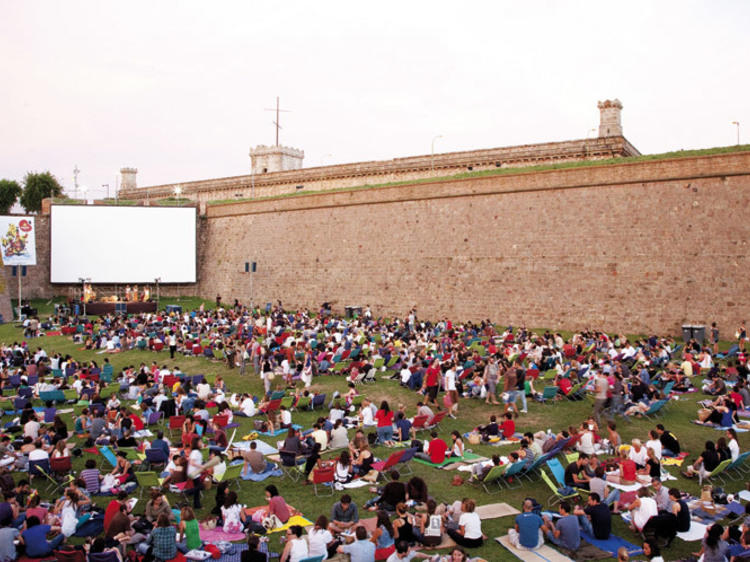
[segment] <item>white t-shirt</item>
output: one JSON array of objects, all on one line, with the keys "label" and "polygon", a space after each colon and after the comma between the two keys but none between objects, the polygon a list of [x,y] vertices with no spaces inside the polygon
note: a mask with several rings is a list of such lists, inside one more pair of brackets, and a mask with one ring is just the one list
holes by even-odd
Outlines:
[{"label": "white t-shirt", "polygon": [[236,503],[229,507],[221,507],[222,518],[224,519],[223,528],[224,532],[230,532],[235,531],[238,529],[242,529],[241,513],[244,506]]},{"label": "white t-shirt", "polygon": [[401,382],[402,384],[406,384],[408,383],[410,379],[412,374],[411,370],[407,367],[405,367],[401,370],[400,375]]},{"label": "white t-shirt", "polygon": [[658,513],[657,503],[651,498],[647,497],[643,497],[639,498],[640,506],[633,510],[633,523],[638,530],[642,530],[645,525],[652,516],[656,516]]},{"label": "white t-shirt", "polygon": [[594,444],[593,433],[590,431],[585,431],[581,436],[578,446],[579,451],[588,455],[591,455],[595,453]]},{"label": "white t-shirt", "polygon": [[70,537],[75,533],[78,521],[75,507],[73,505],[70,501],[66,501],[63,506],[61,513],[61,530],[65,537]]},{"label": "white t-shirt", "polygon": [[375,425],[372,409],[368,407],[362,408],[362,422],[364,426],[371,426]]},{"label": "white t-shirt", "polygon": [[459,519],[459,527],[464,526],[464,538],[469,539],[477,539],[482,537],[481,522],[479,515],[476,512],[468,513],[463,512]]},{"label": "white t-shirt", "polygon": [[248,397],[243,400],[241,404],[240,409],[246,416],[251,417],[255,415],[256,411],[256,407],[254,401]]},{"label": "white t-shirt", "polygon": [[35,461],[40,460],[49,459],[49,454],[45,450],[37,448],[29,452],[28,459],[30,461]]},{"label": "white t-shirt", "polygon": [[636,452],[635,447],[631,447],[628,455],[630,459],[634,461],[638,465],[645,466],[647,458],[647,451],[645,447],[641,446],[640,451]]},{"label": "white t-shirt", "polygon": [[659,439],[653,440],[648,440],[645,445],[646,449],[650,448],[653,449],[656,458],[661,460],[662,456],[662,445]]},{"label": "white t-shirt", "polygon": [[736,461],[739,455],[740,451],[738,443],[736,439],[731,439],[728,444],[729,449],[731,454],[731,459],[733,462]]},{"label": "white t-shirt", "polygon": [[323,560],[327,559],[327,546],[333,539],[332,533],[325,529],[311,529],[308,534],[309,554],[310,557],[323,556]]},{"label": "white t-shirt", "polygon": [[199,449],[192,449],[189,456],[188,463],[189,463],[188,467],[187,474],[190,479],[194,479],[198,477],[202,470],[202,464],[203,460],[201,452]]},{"label": "white t-shirt", "polygon": [[40,426],[39,422],[31,418],[24,426],[24,436],[30,437],[35,441],[38,437]]},{"label": "white t-shirt", "polygon": [[456,391],[456,374],[453,369],[449,369],[445,374],[445,391]]},{"label": "white t-shirt", "polygon": [[291,412],[287,409],[285,410],[281,410],[280,415],[281,423],[285,425],[288,425],[292,423],[292,417]]}]

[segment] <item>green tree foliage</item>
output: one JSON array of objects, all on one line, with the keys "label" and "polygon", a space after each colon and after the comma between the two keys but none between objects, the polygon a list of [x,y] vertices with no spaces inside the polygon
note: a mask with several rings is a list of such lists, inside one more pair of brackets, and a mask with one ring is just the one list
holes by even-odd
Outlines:
[{"label": "green tree foliage", "polygon": [[0,214],[8,214],[11,208],[18,198],[22,194],[23,190],[17,181],[13,180],[2,179],[0,182]]},{"label": "green tree foliage", "polygon": [[27,173],[24,179],[24,188],[23,193],[20,198],[20,202],[27,212],[40,212],[43,199],[50,197],[56,197],[62,195],[62,188],[55,177],[49,171],[41,173]]}]

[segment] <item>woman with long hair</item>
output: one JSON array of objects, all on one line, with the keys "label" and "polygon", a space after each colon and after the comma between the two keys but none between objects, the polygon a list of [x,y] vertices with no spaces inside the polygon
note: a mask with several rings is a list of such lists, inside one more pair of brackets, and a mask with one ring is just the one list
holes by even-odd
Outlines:
[{"label": "woman with long hair", "polygon": [[352,479],[352,474],[353,468],[350,455],[348,450],[341,451],[341,453],[335,465],[334,477],[336,483],[343,484],[350,482]]},{"label": "woman with long hair", "polygon": [[380,509],[377,513],[376,528],[373,532],[370,540],[376,545],[375,559],[380,560],[388,558],[395,550],[395,542],[394,538],[395,532],[392,525],[387,511]]},{"label": "woman with long hair", "polygon": [[383,400],[381,403],[380,408],[375,415],[375,419],[377,423],[377,433],[379,442],[388,446],[392,446],[396,443],[393,442],[393,425],[394,413],[390,408],[387,401]]},{"label": "woman with long hair", "polygon": [[722,525],[715,523],[708,528],[702,542],[702,546],[701,551],[696,555],[705,562],[720,562],[728,559],[729,551],[729,546],[727,542],[729,529],[725,530]]},{"label": "woman with long hair", "polygon": [[317,519],[314,525],[308,532],[309,557],[323,556],[326,559],[331,557],[335,554],[335,550],[338,543],[335,541],[333,536],[328,529],[329,525],[329,519],[324,515],[320,515]]}]

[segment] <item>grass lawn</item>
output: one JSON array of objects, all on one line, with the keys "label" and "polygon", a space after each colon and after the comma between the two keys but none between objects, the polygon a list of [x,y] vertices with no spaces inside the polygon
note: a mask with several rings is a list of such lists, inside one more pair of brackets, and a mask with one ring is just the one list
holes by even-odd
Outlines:
[{"label": "grass lawn", "polygon": [[[250,369],[245,377],[219,363],[202,358],[180,357],[171,362],[167,352],[131,351],[118,354],[103,355],[81,349],[67,337],[57,336],[28,340],[29,347],[43,346],[49,354],[55,351],[73,356],[79,360],[96,360],[100,365],[106,355],[118,373],[123,366],[155,362],[173,367],[177,365],[187,374],[221,374],[233,392],[247,391],[257,394],[263,393],[261,381]],[[550,493],[542,482],[528,483],[525,479],[521,488],[504,489],[488,495],[482,489],[467,485],[451,486],[451,478],[459,472],[439,470],[413,462],[414,473],[424,478],[428,484],[430,494],[438,500],[447,502],[466,497],[474,497],[479,505],[496,502],[506,502],[518,508],[525,497],[532,497],[546,506]],[[335,493],[334,498],[313,496],[312,487],[275,478],[259,483],[242,481],[240,501],[249,506],[264,504],[264,487],[270,483],[276,484],[287,502],[301,510],[308,519],[313,520],[321,513],[329,515],[332,503],[342,493]],[[690,452],[690,462],[702,451],[704,442],[722,436],[719,431],[690,424],[696,413],[696,401],[702,397],[697,393],[683,396],[680,401],[671,401],[667,413],[659,420],[678,437],[684,450]],[[591,412],[592,402],[584,400],[577,402],[558,402],[547,405],[529,402],[529,413],[517,419],[517,431],[558,430],[581,421]],[[456,429],[463,433],[480,423],[485,423],[490,415],[500,413],[499,408],[486,405],[482,401],[465,399],[460,402],[460,413],[457,420],[447,418],[441,427],[441,436],[448,440],[450,431]],[[407,404],[407,413],[413,415],[419,396],[399,386],[395,381],[379,380],[360,391],[377,402],[386,398],[393,408],[399,403]],[[647,420],[626,423],[618,419],[618,428],[625,442],[636,437],[644,440],[654,423]],[[514,558],[504,549],[491,540],[472,554],[491,560],[506,560]],[[680,559],[699,549],[700,543],[685,543],[677,539],[664,555],[665,560]],[[314,380],[315,388],[330,395],[334,390],[344,391],[347,385],[342,377],[322,376]],[[504,533],[513,523],[513,516],[483,522],[483,531],[491,539]],[[10,324],[0,326],[0,342],[9,343],[22,339],[21,330]],[[681,477],[675,467],[669,468],[679,479],[668,484],[698,494],[697,480],[687,480]],[[320,414],[319,410],[315,412],[293,412],[293,421],[308,429]],[[613,520],[613,532],[634,543],[641,540],[628,530],[620,518],[616,516]],[[516,447],[471,446],[475,453],[484,455],[507,454]],[[360,508],[371,495],[366,487],[347,490]],[[204,496],[201,518],[207,516],[214,503],[212,490]],[[187,299],[163,299],[161,305],[175,302],[188,307],[197,306],[201,300]],[[237,418],[241,425],[237,432],[238,438],[252,431],[252,420]],[[745,481],[735,481],[725,488],[730,494],[745,488]],[[750,448],[750,439],[742,432],[739,436],[741,451]],[[271,550],[280,552],[279,535],[274,533],[270,542]],[[46,301],[34,303],[42,315],[53,306]],[[379,446],[374,452],[380,458],[386,458],[392,450]],[[85,452],[83,458],[74,460],[74,470],[78,472],[89,455]],[[110,501],[110,497],[96,497],[95,502],[104,506]],[[73,428],[73,414],[68,414],[68,428]],[[182,499],[168,493],[171,504]],[[142,512],[146,497],[135,512]],[[26,478],[25,474],[18,473],[16,478]]]}]

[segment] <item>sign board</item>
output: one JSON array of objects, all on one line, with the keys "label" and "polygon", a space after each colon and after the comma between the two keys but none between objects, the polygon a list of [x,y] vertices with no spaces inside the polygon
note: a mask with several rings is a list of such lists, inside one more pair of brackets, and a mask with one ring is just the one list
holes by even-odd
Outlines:
[{"label": "sign board", "polygon": [[0,249],[2,253],[2,263],[7,266],[15,266],[36,265],[35,225],[33,217],[21,216],[0,216]]}]

